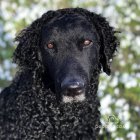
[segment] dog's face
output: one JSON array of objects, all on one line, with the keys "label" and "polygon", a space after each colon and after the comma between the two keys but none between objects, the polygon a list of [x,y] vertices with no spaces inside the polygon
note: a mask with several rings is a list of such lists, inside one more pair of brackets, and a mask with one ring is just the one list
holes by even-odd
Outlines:
[{"label": "dog's face", "polygon": [[[96,70],[100,71],[101,69],[109,75],[111,71],[110,68],[110,61],[113,57],[113,55],[118,45],[118,41],[115,35],[116,32],[102,16],[91,12],[81,8],[70,8],[66,9],[62,9],[54,11],[49,11],[44,14],[36,20],[29,26],[21,31],[16,38],[19,43],[14,53],[14,60],[19,66],[19,67],[32,70],[34,74],[35,83],[39,85],[38,81],[42,80],[47,79],[44,83],[53,90],[54,90],[58,97],[62,97],[64,102],[82,101],[85,99],[86,95],[87,86],[91,79],[91,75],[92,71]],[[50,76],[53,83],[50,87],[50,85]],[[43,76],[40,75],[47,75]],[[47,83],[48,81],[49,85]]]},{"label": "dog's face", "polygon": [[42,31],[41,52],[42,60],[44,67],[47,71],[54,83],[55,87],[55,92],[61,96],[64,102],[82,101],[84,100],[86,96],[85,94],[87,89],[87,85],[88,85],[91,78],[91,73],[95,67],[96,68],[99,64],[99,53],[98,36],[97,32],[95,28],[85,17],[75,14],[69,14],[67,15],[61,16],[56,18],[52,20],[43,27]]}]

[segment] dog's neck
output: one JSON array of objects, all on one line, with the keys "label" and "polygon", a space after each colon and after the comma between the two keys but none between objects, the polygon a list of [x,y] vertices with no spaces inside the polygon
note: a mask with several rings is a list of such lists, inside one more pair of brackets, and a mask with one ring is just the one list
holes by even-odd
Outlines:
[{"label": "dog's neck", "polygon": [[[99,129],[100,121],[100,112],[98,111],[99,105],[100,107],[99,101],[97,95],[98,83],[99,73],[96,71],[94,72],[89,85],[89,91],[87,91],[87,98],[85,101],[78,103],[69,103],[57,102],[56,94],[50,90],[49,90],[44,87],[42,78],[39,78],[41,73],[40,74],[41,71],[35,73],[30,70],[25,70],[27,71],[22,71],[20,75],[14,80],[17,80],[17,85],[19,85],[17,92],[18,92],[15,103],[17,110],[21,110],[21,105],[23,110],[26,109],[26,111],[30,114],[27,116],[23,113],[19,114],[21,118],[26,116],[26,119],[28,119],[28,117],[33,116],[36,118],[32,123],[34,123],[32,125],[36,124],[40,126],[41,122],[45,122],[45,126],[47,126],[46,131],[47,132],[46,137],[49,139],[52,133],[56,137],[61,139],[62,138],[64,139],[76,137],[77,140],[79,135],[83,135],[90,136],[90,138],[92,138],[96,136],[98,136]],[[25,81],[24,87],[21,88],[22,84],[20,84],[21,78],[26,75],[27,76],[31,78],[33,83],[31,87],[27,89],[28,85],[27,77],[24,77],[24,83]],[[40,112],[42,109],[44,114],[40,113],[38,114],[38,108],[41,108]],[[22,126],[26,126],[27,125],[24,121],[25,124],[21,124]],[[22,100],[26,98],[26,100]],[[11,105],[9,102],[9,106]],[[21,123],[19,119],[19,123]],[[59,133],[57,132],[61,132],[61,134]],[[22,90],[25,89],[25,91]],[[51,116],[48,115],[51,114]],[[42,118],[42,120],[39,119]],[[46,121],[49,120],[51,121]]]}]

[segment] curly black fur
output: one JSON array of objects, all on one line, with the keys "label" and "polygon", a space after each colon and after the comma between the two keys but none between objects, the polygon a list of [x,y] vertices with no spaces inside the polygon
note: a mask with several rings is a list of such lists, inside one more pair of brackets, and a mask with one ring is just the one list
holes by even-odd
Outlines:
[{"label": "curly black fur", "polygon": [[[12,83],[9,87],[4,89],[0,96],[0,139],[18,139],[24,139],[59,140],[95,140],[98,136],[99,129],[94,126],[100,125],[100,114],[97,108],[100,106],[99,101],[96,94],[98,87],[98,80],[101,69],[109,75],[110,73],[110,59],[112,59],[114,53],[117,48],[118,44],[114,29],[110,26],[106,19],[101,16],[83,9],[79,8],[69,8],[67,9],[62,9],[55,11],[50,11],[42,15],[42,17],[36,20],[28,27],[20,32],[16,39],[19,43],[14,53],[14,61],[19,65],[19,70],[16,75]],[[66,103],[58,102],[56,95],[50,88],[45,86],[42,79],[45,71],[41,58],[39,51],[39,48],[41,40],[41,31],[44,25],[55,17],[59,17],[63,15],[70,14],[75,14],[75,13],[80,15],[86,18],[90,23],[94,25],[96,29],[99,36],[99,47],[100,45],[99,64],[92,70],[92,74],[88,86],[87,100],[83,102],[70,104],[70,103],[64,104]]]}]

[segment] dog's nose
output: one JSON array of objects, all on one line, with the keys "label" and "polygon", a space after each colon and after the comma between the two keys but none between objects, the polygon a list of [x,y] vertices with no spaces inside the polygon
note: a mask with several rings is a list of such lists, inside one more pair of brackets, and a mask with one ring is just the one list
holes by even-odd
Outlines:
[{"label": "dog's nose", "polygon": [[61,87],[62,91],[65,96],[72,96],[73,97],[84,93],[85,89],[84,86],[84,82],[79,80],[71,80],[73,81],[68,80],[70,81],[64,80],[61,85]]}]

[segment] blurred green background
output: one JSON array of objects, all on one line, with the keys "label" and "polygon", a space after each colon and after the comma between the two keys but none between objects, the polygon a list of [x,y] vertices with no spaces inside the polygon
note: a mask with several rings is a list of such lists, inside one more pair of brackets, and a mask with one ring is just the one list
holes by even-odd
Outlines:
[{"label": "blurred green background", "polygon": [[94,12],[101,14],[106,17],[110,24],[122,32],[119,36],[120,40],[120,48],[113,62],[112,67],[112,74],[110,77],[101,72],[99,89],[98,94],[101,101],[101,105],[100,109],[102,117],[101,121],[103,125],[101,128],[102,139],[107,140],[107,139],[114,140],[140,140],[140,0],[79,0],[40,0],[38,3],[38,0],[0,0],[0,91],[5,87],[9,85],[16,71],[16,65],[12,63],[12,55],[16,45],[13,41],[17,33],[22,29],[28,25],[34,20],[39,17],[45,12],[49,10],[54,10],[59,8],[72,7],[82,7]]}]

